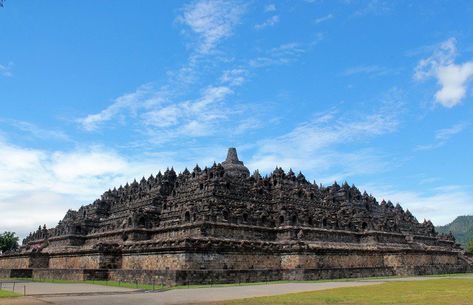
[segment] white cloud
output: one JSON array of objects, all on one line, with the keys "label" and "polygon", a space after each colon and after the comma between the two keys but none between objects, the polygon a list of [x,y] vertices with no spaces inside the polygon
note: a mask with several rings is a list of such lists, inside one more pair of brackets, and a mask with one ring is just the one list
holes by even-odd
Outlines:
[{"label": "white cloud", "polygon": [[267,12],[273,12],[277,10],[276,5],[273,3],[266,5],[264,11]]},{"label": "white cloud", "polygon": [[0,119],[0,122],[13,127],[18,130],[26,133],[36,138],[46,140],[52,139],[55,140],[70,141],[69,137],[64,131],[58,130],[53,130],[45,129],[28,122],[16,120],[8,119]]},{"label": "white cloud", "polygon": [[450,138],[460,133],[466,129],[469,125],[468,123],[459,123],[454,125],[451,127],[437,130],[435,136],[435,143],[427,145],[420,145],[415,148],[418,150],[426,150],[438,148],[446,144]]},{"label": "white cloud", "polygon": [[456,38],[451,38],[441,43],[430,57],[420,60],[415,70],[414,78],[419,81],[431,78],[435,78],[440,88],[435,94],[435,100],[439,103],[448,108],[454,107],[462,101],[466,94],[468,81],[473,75],[473,61],[468,61],[461,64],[455,64],[454,60],[457,53],[456,46]]},{"label": "white cloud", "polygon": [[[197,82],[199,73],[206,73],[215,65],[214,52],[222,40],[232,35],[234,29],[244,9],[238,2],[226,1],[195,1],[185,7],[177,20],[191,29],[193,34],[197,34],[199,44],[196,50],[191,53],[186,64],[176,71],[169,71],[167,83],[158,89],[149,84],[142,86],[133,92],[116,98],[113,103],[98,113],[90,114],[76,121],[86,130],[91,131],[114,124],[130,125],[142,138],[128,145],[135,147],[144,145],[168,143],[178,137],[185,138],[201,137],[219,134],[239,134],[252,128],[258,128],[262,124],[251,124],[259,114],[253,113],[243,113],[248,109],[236,102],[231,104],[226,100],[233,96],[237,97],[236,88],[244,84],[254,69],[267,66],[288,64],[296,60],[321,38],[320,33],[311,44],[286,43],[262,53],[262,55],[246,63],[227,67],[214,82],[210,82],[200,90],[194,86]],[[238,60],[229,59],[228,63]]]},{"label": "white cloud", "polygon": [[473,75],[473,61],[458,65],[453,64],[443,67],[439,67],[437,74],[438,82],[442,87],[441,90],[437,91],[435,95],[436,100],[446,107],[450,108],[456,105],[464,98],[466,91],[466,83],[469,78]]},{"label": "white cloud", "polygon": [[178,105],[169,105],[157,110],[155,110],[144,113],[143,116],[144,121],[149,125],[153,125],[159,127],[167,127],[172,126],[177,124],[182,113],[182,111]]},{"label": "white cloud", "polygon": [[[221,105],[227,97],[233,94],[233,90],[228,86],[211,86],[202,91],[201,96],[194,100],[189,100],[164,106],[161,108],[146,112],[141,115],[141,119],[149,127],[158,128],[159,131],[150,130],[150,135],[157,134],[161,141],[167,141],[175,138],[179,136],[192,137],[198,137],[207,136],[219,131],[214,125],[220,121],[226,119],[227,114],[226,107]],[[236,82],[233,78],[227,75],[224,81]],[[236,80],[237,84],[240,81]]]},{"label": "white cloud", "polygon": [[[130,117],[134,118],[140,117],[152,120],[144,124],[162,127],[171,126],[177,123],[176,119],[183,111],[176,106],[166,106],[171,100],[183,95],[189,85],[195,82],[205,60],[222,40],[232,35],[234,27],[237,25],[245,8],[236,1],[218,0],[214,1],[206,0],[200,0],[185,6],[177,20],[190,28],[193,34],[197,34],[199,45],[189,56],[186,63],[176,70],[167,72],[168,78],[167,82],[157,90],[150,84],[142,85],[133,92],[118,97],[106,108],[97,113],[90,114],[76,121],[87,131],[92,131],[96,130],[107,122],[115,122],[126,123],[125,120]],[[227,78],[232,77],[233,83],[226,83],[232,86],[241,84],[245,78],[242,73],[237,79],[236,70],[233,75],[228,74]],[[192,106],[198,106],[200,102],[196,102]],[[201,104],[206,102],[200,100]]]},{"label": "white cloud", "polygon": [[446,66],[452,64],[457,53],[456,48],[456,38],[450,38],[443,42],[436,48],[431,56],[427,58],[420,61],[416,67],[414,77],[418,80],[423,80],[436,75],[438,68],[442,66]]},{"label": "white cloud", "polygon": [[[402,110],[402,101],[397,100],[395,96],[393,101],[387,101],[384,107],[370,114],[356,115],[352,113],[341,114],[332,112],[320,114],[313,119],[299,125],[284,135],[258,142],[257,150],[249,164],[253,169],[259,168],[264,171],[271,171],[277,165],[284,167],[292,166],[304,170],[308,174],[317,174],[317,178],[326,181],[362,174],[382,171],[386,165],[381,155],[370,147],[359,148],[349,152],[346,151],[347,145],[359,143],[384,134],[393,132],[397,130],[399,123],[398,117]],[[328,177],[323,177],[325,173],[329,173]],[[397,95],[394,91],[392,94]]]},{"label": "white cloud", "polygon": [[236,2],[232,1],[218,0],[213,1],[207,0],[202,0],[193,3],[185,7],[183,14],[177,19],[181,22],[189,26],[191,30],[199,35],[199,44],[198,49],[200,53],[206,54],[213,50],[222,40],[232,35],[234,26],[238,24],[240,17],[243,12],[244,8]]},{"label": "white cloud", "polygon": [[80,204],[75,198],[48,191],[38,190],[34,192],[29,191],[25,192],[18,191],[14,196],[4,198],[0,198],[0,207],[2,211],[2,221],[0,224],[0,231],[11,231],[15,232],[21,237],[25,237],[28,233],[36,230],[39,225],[47,224],[48,228],[56,225],[58,221],[62,219],[69,208],[76,207]]},{"label": "white cloud", "polygon": [[381,201],[382,199],[389,200],[396,203],[400,203],[404,209],[409,209],[418,220],[429,219],[436,225],[445,225],[452,221],[459,215],[469,215],[473,213],[473,195],[467,191],[465,187],[457,185],[450,185],[439,188],[434,188],[428,191],[424,191],[396,190],[390,187],[371,184],[362,186],[362,189],[366,189]]},{"label": "white cloud", "polygon": [[274,65],[281,65],[288,64],[294,61],[304,53],[306,52],[306,48],[302,45],[298,43],[293,42],[291,43],[286,43],[279,46],[271,49],[267,51],[263,55],[250,60],[249,64],[251,67],[258,68]]},{"label": "white cloud", "polygon": [[81,152],[82,151],[68,153],[58,152],[52,154],[51,167],[52,172],[56,177],[62,181],[76,181],[81,178],[86,178],[96,176],[114,174],[118,172],[123,172],[127,165],[125,160],[120,157],[116,153],[104,151],[99,149],[93,149],[93,150]]},{"label": "white cloud", "polygon": [[315,23],[319,24],[320,23],[327,21],[333,18],[333,14],[330,13],[330,14],[320,17],[315,19]]},{"label": "white cloud", "polygon": [[255,29],[259,30],[264,28],[269,27],[276,25],[279,21],[280,19],[278,15],[273,15],[273,16],[267,19],[263,22],[255,25]]},{"label": "white cloud", "polygon": [[237,68],[233,69],[224,71],[221,77],[220,78],[220,82],[223,84],[227,84],[231,86],[240,86],[245,82],[247,77],[249,73],[246,69],[240,68]]},{"label": "white cloud", "polygon": [[153,92],[151,85],[148,84],[141,86],[133,92],[121,96],[115,99],[112,104],[100,112],[95,114],[91,114],[77,120],[82,126],[85,130],[91,131],[96,129],[103,123],[111,120],[117,116],[120,112],[125,111],[133,113],[138,107],[142,106],[144,100],[148,99]]},{"label": "white cloud", "polygon": [[357,66],[349,68],[342,72],[343,77],[344,76],[350,76],[360,74],[366,74],[372,76],[382,76],[395,72],[393,69],[391,69],[384,67],[376,65],[360,65],[362,66]]},{"label": "white cloud", "polygon": [[389,1],[379,0],[372,0],[365,2],[366,1],[361,2],[363,6],[355,11],[354,16],[359,17],[370,15],[378,16],[383,15],[392,11],[393,7],[392,7],[394,3]]},{"label": "white cloud", "polygon": [[465,130],[468,125],[467,123],[459,123],[449,128],[437,130],[435,138],[439,141],[444,142],[448,140],[453,136]]},{"label": "white cloud", "polygon": [[261,121],[256,119],[256,118],[251,117],[242,121],[235,127],[234,132],[236,134],[242,134],[250,130],[259,128],[262,126],[262,122]]},{"label": "white cloud", "polygon": [[12,70],[13,64],[11,62],[6,65],[4,65],[0,64],[0,75],[5,77],[9,77],[13,76]]}]

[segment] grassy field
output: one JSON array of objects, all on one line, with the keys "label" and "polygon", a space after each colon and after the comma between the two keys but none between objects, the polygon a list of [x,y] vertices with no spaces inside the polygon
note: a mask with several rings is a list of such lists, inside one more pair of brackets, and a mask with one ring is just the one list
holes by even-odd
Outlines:
[{"label": "grassy field", "polygon": [[19,296],[18,294],[8,291],[2,290],[0,290],[0,298],[15,297]]},{"label": "grassy field", "polygon": [[309,292],[267,297],[262,297],[225,302],[213,303],[213,305],[294,305],[335,305],[339,304],[348,305],[371,305],[392,304],[401,305],[405,304],[414,305],[460,305],[473,304],[473,279],[449,279],[442,279],[418,281],[391,282],[378,285],[349,288],[340,288],[321,291]]}]

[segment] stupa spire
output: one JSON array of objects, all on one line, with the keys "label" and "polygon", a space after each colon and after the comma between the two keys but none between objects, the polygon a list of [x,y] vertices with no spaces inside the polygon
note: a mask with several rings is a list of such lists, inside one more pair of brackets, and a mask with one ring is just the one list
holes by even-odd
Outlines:
[{"label": "stupa spire", "polygon": [[227,156],[225,162],[232,163],[240,163],[237,152],[236,148],[231,147],[231,148],[228,149]]},{"label": "stupa spire", "polygon": [[249,172],[248,168],[245,167],[243,162],[238,159],[237,149],[232,147],[228,149],[227,156],[226,160],[222,162],[222,165],[225,171],[225,173],[231,176],[244,176],[249,177]]}]

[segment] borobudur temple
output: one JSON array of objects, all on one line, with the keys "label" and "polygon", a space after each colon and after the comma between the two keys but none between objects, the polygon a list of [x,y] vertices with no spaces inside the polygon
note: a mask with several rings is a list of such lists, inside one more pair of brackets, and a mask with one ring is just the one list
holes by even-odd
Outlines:
[{"label": "borobudur temple", "polygon": [[472,260],[456,243],[452,235],[437,235],[430,220],[419,223],[409,211],[388,201],[379,202],[372,196],[348,184],[323,186],[308,182],[302,173],[284,172],[279,166],[268,176],[262,177],[257,170],[252,174],[238,158],[236,149],[230,147],[226,161],[202,169],[197,165],[192,171],[186,170],[178,174],[172,169],[106,192],[92,204],[81,207],[78,211],[70,210],[55,228],[41,227],[27,237],[18,252],[0,255],[0,277],[26,277],[76,280],[99,279],[147,283],[159,282],[168,285],[200,283],[218,283],[287,280],[306,280],[334,278],[467,272],[471,270]]}]

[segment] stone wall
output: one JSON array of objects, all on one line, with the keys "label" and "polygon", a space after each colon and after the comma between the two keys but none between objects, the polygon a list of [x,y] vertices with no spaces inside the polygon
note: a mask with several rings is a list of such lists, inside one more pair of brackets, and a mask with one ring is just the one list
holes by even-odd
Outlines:
[{"label": "stone wall", "polygon": [[176,285],[176,270],[128,270],[120,269],[118,270],[110,270],[108,279],[112,281],[120,282],[137,283],[154,284],[157,286],[163,285],[166,286],[171,286]]},{"label": "stone wall", "polygon": [[[399,275],[403,276],[466,272],[471,270],[467,257],[463,257],[461,253],[453,253],[433,251],[369,251],[316,250],[297,253],[271,253],[245,251],[220,253],[216,252],[134,253],[124,253],[121,259],[122,263],[121,268],[113,269],[90,268],[80,266],[99,266],[104,257],[91,253],[80,256],[62,255],[50,256],[50,268],[0,268],[0,277],[17,277],[21,274],[35,278],[43,278],[73,280],[104,279],[115,281],[133,282],[161,285],[173,285],[273,281],[274,280],[308,280],[342,278]],[[5,259],[0,257],[0,261],[5,265]],[[16,260],[9,259],[10,264]],[[24,266],[28,265],[23,261]]]},{"label": "stone wall", "polygon": [[55,279],[76,281],[93,280],[108,280],[108,270],[100,269],[32,269],[32,277],[35,279]]},{"label": "stone wall", "polygon": [[129,270],[178,270],[184,268],[186,264],[186,255],[182,253],[155,254],[149,253],[133,253],[123,255],[122,260],[122,269]]},{"label": "stone wall", "polygon": [[283,255],[281,261],[281,269],[319,269],[342,268],[370,268],[368,267],[376,268],[385,267],[382,253],[371,252],[361,253],[346,253],[338,252],[336,253],[327,253],[319,255],[309,254],[311,253],[303,254],[293,254]]},{"label": "stone wall", "polygon": [[266,270],[271,270],[281,268],[281,257],[276,254],[260,253],[256,252],[250,253],[190,253],[186,255],[186,261],[185,268],[181,269],[198,270],[218,270],[222,269],[245,270],[257,269]]},{"label": "stone wall", "polygon": [[23,255],[19,256],[0,256],[0,269],[25,269],[29,268],[30,263],[29,256],[27,255]]},{"label": "stone wall", "polygon": [[49,268],[54,269],[100,269],[100,254],[67,254],[65,255],[55,255],[50,257],[49,264]]}]

